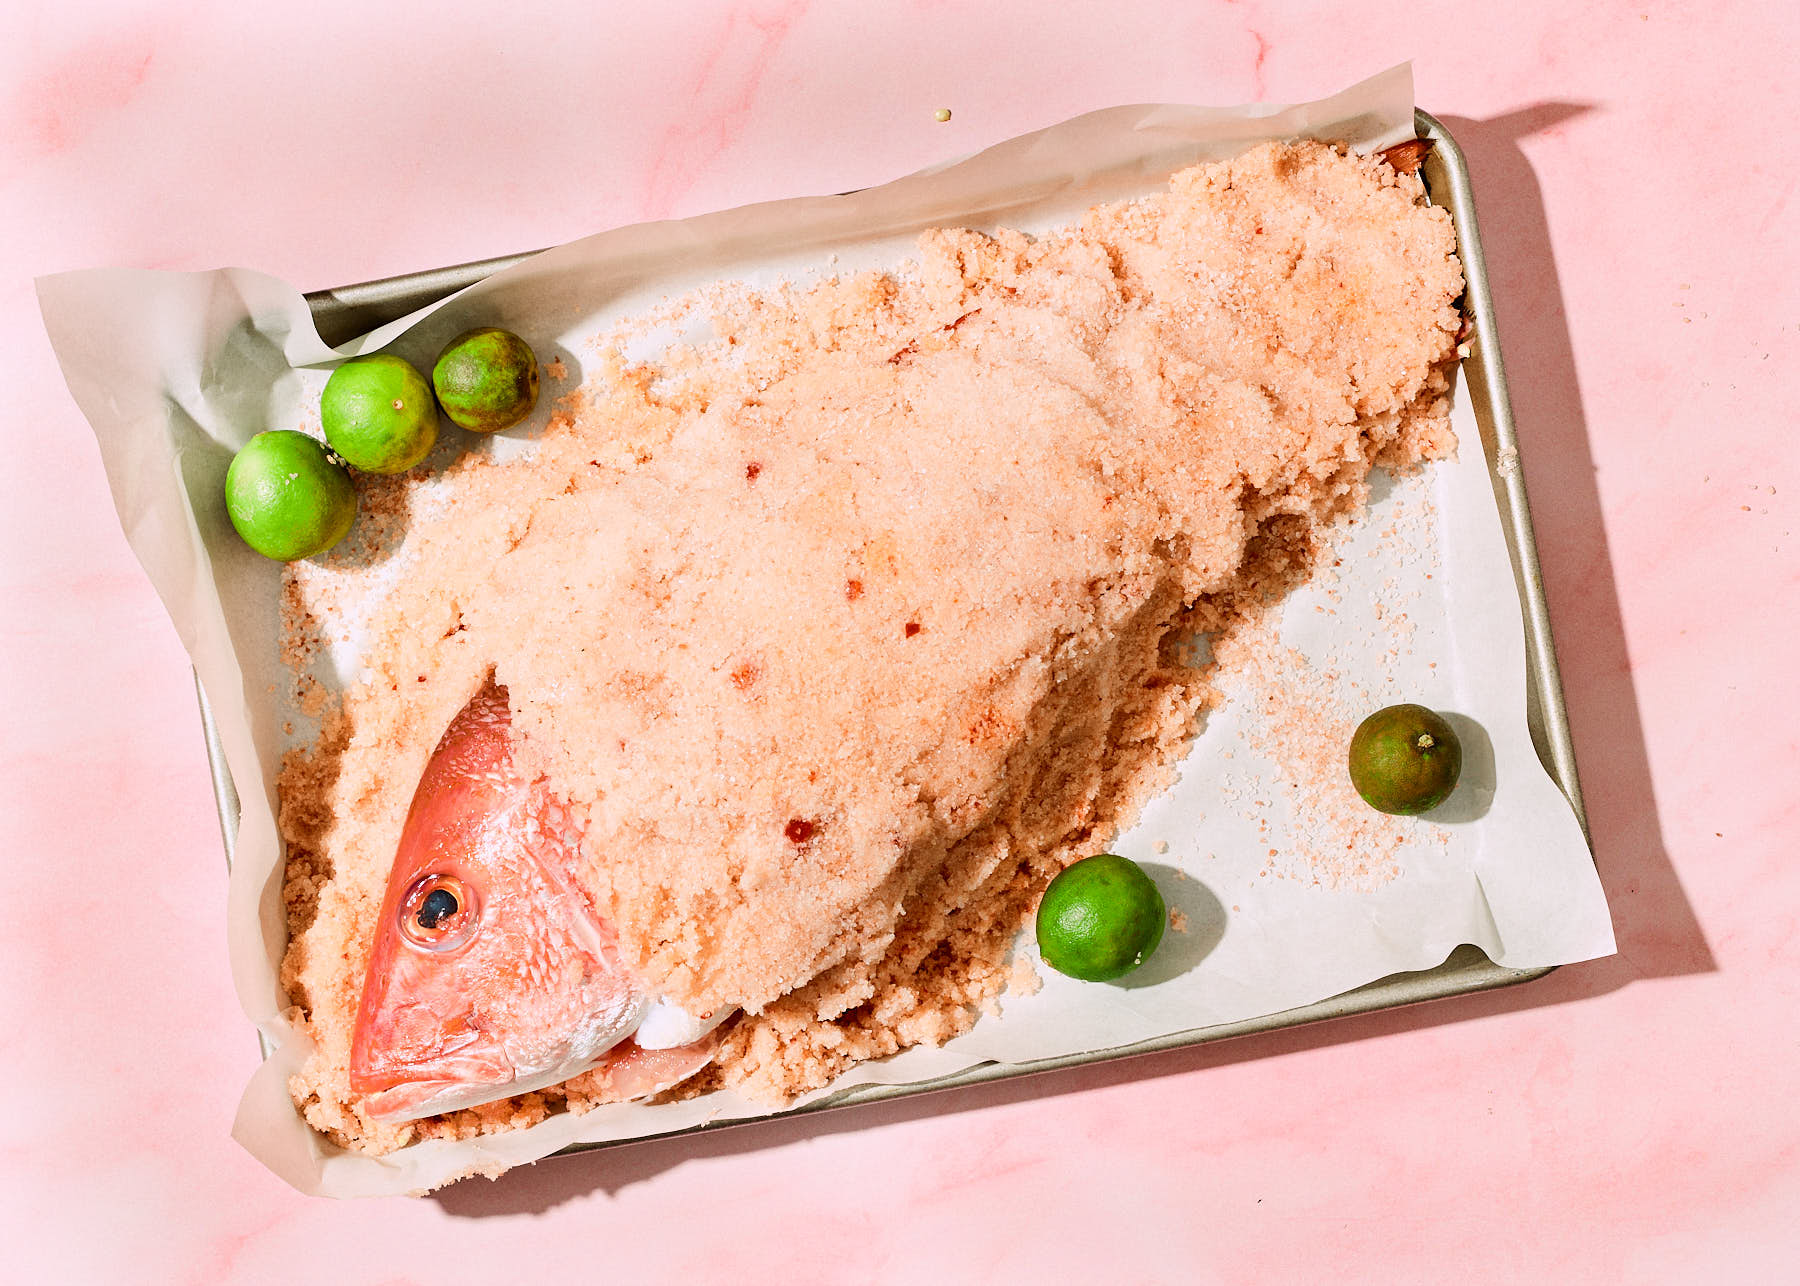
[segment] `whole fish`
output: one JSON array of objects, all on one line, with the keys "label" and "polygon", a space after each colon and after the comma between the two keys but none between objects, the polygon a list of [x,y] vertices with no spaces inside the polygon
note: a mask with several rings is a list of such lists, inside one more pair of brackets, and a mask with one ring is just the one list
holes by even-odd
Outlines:
[{"label": "whole fish", "polygon": [[[453,719],[420,777],[389,876],[352,1039],[350,1083],[372,1118],[397,1122],[452,1111],[555,1084],[599,1064],[608,1098],[638,1097],[678,1083],[711,1060],[710,1025],[653,1005],[619,962],[615,935],[573,879],[578,845],[573,820],[542,779],[527,779],[514,762],[507,691],[490,681]],[[681,1048],[643,1049],[629,1039],[650,1013],[661,1045]]]}]

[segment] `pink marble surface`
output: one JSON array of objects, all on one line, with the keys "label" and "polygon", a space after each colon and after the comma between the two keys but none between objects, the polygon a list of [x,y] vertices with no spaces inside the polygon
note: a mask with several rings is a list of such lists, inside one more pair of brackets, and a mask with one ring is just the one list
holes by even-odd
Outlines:
[{"label": "pink marble surface", "polygon": [[[1086,3],[428,5],[382,17],[350,4],[112,3],[5,7],[0,20],[0,356],[7,410],[0,478],[0,660],[13,685],[0,750],[6,928],[0,935],[0,1191],[6,1276],[12,1280],[214,1282],[483,1282],[500,1279],[751,1281],[1606,1281],[1775,1280],[1800,1246],[1799,864],[1794,861],[1797,582],[1800,233],[1796,233],[1796,19],[1788,5]],[[236,1096],[257,1054],[226,977],[223,867],[186,658],[116,526],[91,435],[63,388],[35,311],[32,275],[83,266],[260,267],[309,289],[555,242],[617,223],[870,183],[1086,109],[1129,101],[1313,98],[1405,57],[1416,59],[1419,103],[1445,119],[1468,153],[1478,195],[1599,864],[1616,915],[1620,955],[1508,993],[884,1108],[560,1161],[423,1200],[334,1203],[295,1196],[227,1137]]]}]

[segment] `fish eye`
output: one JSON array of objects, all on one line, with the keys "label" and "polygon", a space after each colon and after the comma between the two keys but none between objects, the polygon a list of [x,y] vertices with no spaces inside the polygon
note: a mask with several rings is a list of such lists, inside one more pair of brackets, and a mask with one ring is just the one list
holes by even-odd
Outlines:
[{"label": "fish eye", "polygon": [[422,929],[433,930],[439,927],[442,921],[449,919],[460,909],[460,904],[453,891],[441,886],[431,890],[422,901],[415,916],[416,921]]},{"label": "fish eye", "polygon": [[463,946],[474,937],[479,927],[479,910],[473,888],[452,876],[436,873],[423,876],[410,886],[402,900],[398,914],[402,935],[409,944],[429,951],[447,951]]}]

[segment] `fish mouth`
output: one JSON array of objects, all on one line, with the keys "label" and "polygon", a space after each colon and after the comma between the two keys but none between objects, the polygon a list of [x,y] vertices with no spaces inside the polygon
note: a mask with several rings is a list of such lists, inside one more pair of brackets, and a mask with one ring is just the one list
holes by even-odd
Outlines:
[{"label": "fish mouth", "polygon": [[665,1091],[691,1078],[714,1060],[721,1042],[709,1023],[695,1040],[677,1046],[645,1047],[629,1034],[598,1054],[584,1054],[535,1075],[500,1082],[472,1083],[461,1071],[427,1074],[401,1081],[365,1097],[362,1110],[372,1119],[397,1124],[470,1108],[557,1085],[588,1072],[596,1072],[597,1081],[587,1090],[596,1102],[621,1102],[642,1099]]},{"label": "fish mouth", "polygon": [[363,1097],[362,1112],[371,1120],[396,1124],[479,1106],[556,1084],[587,1071],[616,1047],[631,1040],[646,1008],[640,999],[623,1012],[582,1023],[552,1041],[516,1049],[483,1026],[479,1017],[468,1013],[447,1021],[423,1003],[402,1006],[374,1038],[353,1049],[349,1077],[352,1089]]},{"label": "fish mouth", "polygon": [[362,1107],[365,1116],[384,1123],[397,1124],[480,1106],[561,1083],[585,1072],[631,1039],[627,1032],[605,1050],[583,1053],[534,1074],[519,1077],[495,1040],[487,1039],[467,1052],[406,1068],[394,1069],[368,1080]]},{"label": "fish mouth", "polygon": [[366,1096],[365,1109],[372,1118],[389,1121],[409,1120],[454,1108],[433,1105],[451,1098],[471,1098],[476,1102],[501,1096],[516,1078],[515,1071],[499,1039],[464,1020],[455,1024],[443,1024],[423,1006],[405,1006],[395,1016],[395,1030],[411,1025],[431,1031],[430,1044],[411,1059],[395,1053],[393,1044],[385,1045],[385,1057],[375,1058],[368,1046],[354,1049],[349,1075],[352,1088]]},{"label": "fish mouth", "polygon": [[725,1009],[698,1019],[663,1001],[645,1004],[624,1029],[598,1049],[593,1039],[580,1043],[565,1057],[537,1071],[515,1069],[501,1042],[470,1024],[426,1056],[410,1061],[391,1060],[379,1068],[353,1063],[350,1081],[363,1096],[362,1111],[369,1119],[387,1124],[399,1124],[475,1107],[556,1085],[598,1068],[604,1071],[594,1090],[604,1102],[644,1098],[686,1080],[711,1062],[719,1045],[716,1029],[737,1011]]},{"label": "fish mouth", "polygon": [[450,1079],[422,1079],[405,1082],[366,1097],[363,1101],[363,1110],[370,1118],[390,1124],[404,1123],[440,1114],[476,1106],[500,1096],[484,1091],[484,1087]]},{"label": "fish mouth", "polygon": [[562,1082],[589,1069],[615,1045],[630,1039],[630,1030],[619,1034],[607,1049],[586,1048],[543,1069],[521,1075],[508,1056],[501,1040],[470,1026],[424,1058],[413,1061],[389,1060],[383,1067],[352,1066],[351,1086],[364,1096],[362,1110],[369,1119],[389,1124],[398,1124],[487,1104]]}]

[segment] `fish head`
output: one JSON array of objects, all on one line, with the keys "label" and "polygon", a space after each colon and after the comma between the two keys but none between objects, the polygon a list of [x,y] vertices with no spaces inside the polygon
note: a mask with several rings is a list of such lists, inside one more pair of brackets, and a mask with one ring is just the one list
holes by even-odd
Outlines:
[{"label": "fish head", "polygon": [[505,690],[490,683],[454,718],[423,772],[409,811],[384,894],[352,1039],[350,1083],[370,1118],[399,1122],[476,1105],[568,1079],[634,1031],[648,1004],[620,962],[614,934],[573,879],[579,834],[566,808],[542,782],[523,775],[515,762]]}]

